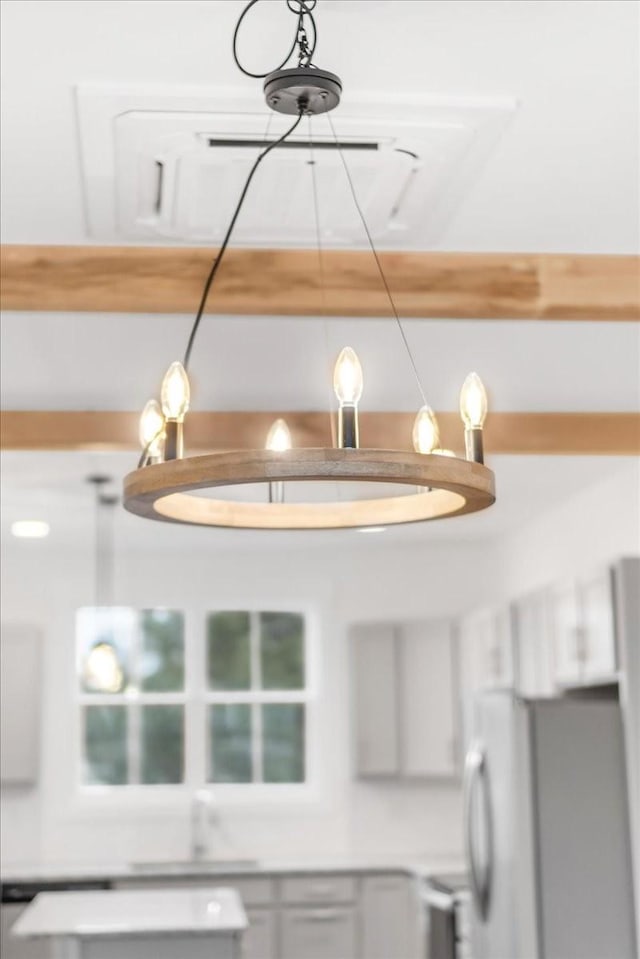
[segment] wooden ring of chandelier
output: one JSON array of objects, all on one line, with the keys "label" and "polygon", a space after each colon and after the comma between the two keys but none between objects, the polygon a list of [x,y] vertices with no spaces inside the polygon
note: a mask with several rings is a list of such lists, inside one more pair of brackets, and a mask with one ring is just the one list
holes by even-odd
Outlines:
[{"label": "wooden ring of chandelier", "polygon": [[[126,476],[124,482],[124,506],[131,512],[147,518],[177,523],[224,528],[283,530],[309,530],[359,528],[413,523],[475,512],[489,507],[495,502],[494,473],[485,466],[461,458],[392,450],[323,448],[319,449],[294,449],[282,452],[266,450],[227,451],[178,459],[140,468]],[[371,499],[309,503],[238,502],[194,495],[195,491],[240,484],[275,483],[296,481],[376,482],[408,487],[411,492]]]}]

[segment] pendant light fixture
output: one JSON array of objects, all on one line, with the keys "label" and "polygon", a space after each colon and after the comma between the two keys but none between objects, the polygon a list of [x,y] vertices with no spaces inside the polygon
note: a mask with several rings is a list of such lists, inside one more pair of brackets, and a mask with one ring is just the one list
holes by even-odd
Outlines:
[{"label": "pendant light fixture", "polygon": [[94,604],[95,638],[90,649],[84,652],[81,668],[82,683],[85,690],[97,693],[113,693],[123,691],[125,680],[125,672],[112,634],[114,626],[112,620],[114,601],[114,508],[120,500],[117,496],[104,490],[111,480],[108,476],[98,474],[89,476],[87,480],[95,488],[95,520]]},{"label": "pendant light fixture", "polygon": [[[458,515],[485,509],[495,501],[493,472],[484,465],[482,432],[487,410],[487,394],[477,373],[468,374],[460,394],[460,410],[464,425],[466,459],[441,448],[437,420],[425,398],[419,374],[330,117],[330,111],[339,105],[343,86],[338,76],[312,64],[318,34],[313,13],[317,0],[284,0],[297,19],[294,39],[286,59],[269,74],[252,73],[241,64],[238,54],[239,31],[247,14],[259,0],[250,0],[237,22],[233,38],[233,57],[243,74],[264,80],[265,102],[273,110],[296,118],[282,136],[270,140],[256,157],[206,281],[182,361],[172,361],[161,385],[160,402],[149,400],[143,411],[140,427],[142,450],[138,468],[124,479],[124,506],[130,511],[151,519],[218,527],[272,529],[320,529],[380,527]],[[281,418],[272,424],[263,449],[226,451],[194,456],[184,456],[184,432],[188,444],[188,413],[190,405],[189,362],[210,291],[254,175],[262,160],[295,132],[303,118],[324,114],[393,314],[410,361],[422,401],[406,449],[382,450],[364,448],[360,441],[358,410],[365,384],[361,362],[352,347],[346,345],[335,362],[333,387],[339,404],[336,446],[325,448],[296,448],[287,424]],[[319,481],[393,484],[397,494],[353,501],[342,498],[326,502],[287,502],[286,483]],[[250,484],[265,484],[265,496],[258,500],[239,501],[199,495],[198,491]],[[297,47],[298,66],[285,68]],[[313,176],[313,142],[310,134],[309,143]],[[314,178],[314,202],[317,224],[317,198]]]}]

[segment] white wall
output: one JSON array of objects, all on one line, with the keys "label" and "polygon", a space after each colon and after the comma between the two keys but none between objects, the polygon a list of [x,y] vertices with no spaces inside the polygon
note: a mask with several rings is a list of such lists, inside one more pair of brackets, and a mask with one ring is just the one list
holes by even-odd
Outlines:
[{"label": "white wall", "polygon": [[496,553],[496,574],[492,582],[501,584],[498,599],[513,598],[558,580],[565,580],[576,573],[587,573],[622,556],[640,555],[640,460],[633,458],[604,479],[575,493],[568,489],[566,499],[561,505],[542,514],[503,540]]}]

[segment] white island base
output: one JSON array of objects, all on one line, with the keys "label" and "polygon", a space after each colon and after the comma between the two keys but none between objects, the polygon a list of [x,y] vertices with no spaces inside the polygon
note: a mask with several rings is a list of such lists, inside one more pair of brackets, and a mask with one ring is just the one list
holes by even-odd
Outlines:
[{"label": "white island base", "polygon": [[247,920],[238,892],[228,888],[200,888],[192,890],[151,890],[39,893],[12,928],[12,935],[22,938],[50,938],[54,947],[55,959],[242,959],[242,936],[247,927]]}]

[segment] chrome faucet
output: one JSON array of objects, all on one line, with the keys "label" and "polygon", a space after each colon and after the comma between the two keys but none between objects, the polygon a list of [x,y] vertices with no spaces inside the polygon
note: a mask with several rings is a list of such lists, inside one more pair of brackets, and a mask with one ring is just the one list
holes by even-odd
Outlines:
[{"label": "chrome faucet", "polygon": [[210,856],[210,849],[211,827],[217,819],[216,803],[214,794],[206,789],[200,789],[194,794],[191,807],[191,858],[195,861],[201,861]]}]

